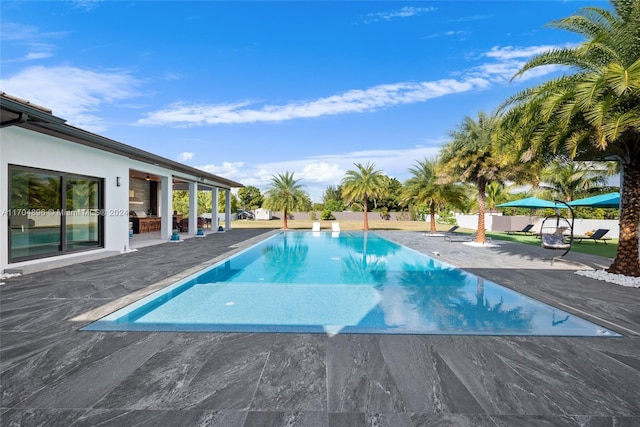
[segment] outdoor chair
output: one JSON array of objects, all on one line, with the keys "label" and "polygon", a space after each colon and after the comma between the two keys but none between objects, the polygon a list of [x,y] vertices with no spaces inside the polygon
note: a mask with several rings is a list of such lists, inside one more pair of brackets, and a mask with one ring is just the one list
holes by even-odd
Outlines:
[{"label": "outdoor chair", "polygon": [[435,233],[428,232],[424,233],[426,237],[431,237],[436,236],[434,237],[444,236],[459,235],[459,234],[456,230],[460,227],[456,225],[452,227],[449,230],[441,232],[436,231]]},{"label": "outdoor chair", "polygon": [[[187,232],[189,228],[189,218],[183,218],[179,223],[178,230],[181,232]],[[197,228],[203,228],[204,226],[204,219],[202,218],[197,218]]]},{"label": "outdoor chair", "polygon": [[541,246],[546,249],[567,250],[571,249],[571,239],[567,240],[567,236],[564,234],[568,227],[559,227],[554,230],[556,231],[550,232],[540,233],[541,242]]},{"label": "outdoor chair", "polygon": [[332,222],[332,231],[335,232],[340,232],[340,226],[338,222]]},{"label": "outdoor chair", "polygon": [[597,245],[598,241],[600,241],[605,242],[603,243],[607,244],[607,240],[611,240],[611,238],[605,237],[604,236],[610,231],[607,229],[597,229],[592,235],[588,236],[574,236],[574,241],[575,239],[577,243],[581,243],[584,240],[593,240]]},{"label": "outdoor chair", "polygon": [[312,227],[312,232],[319,232],[321,230],[321,226],[320,222],[313,222]]},{"label": "outdoor chair", "polygon": [[[475,240],[477,236],[477,231],[469,235],[456,234],[446,235],[444,236],[444,240],[450,242],[471,242]],[[491,241],[491,237],[486,237],[486,241],[489,242]]]},{"label": "outdoor chair", "polygon": [[448,230],[444,232],[445,235],[456,234],[454,235],[460,234],[456,231],[459,227],[460,226],[455,225]]},{"label": "outdoor chair", "polygon": [[512,235],[517,233],[532,234],[531,229],[533,228],[534,224],[527,224],[523,229],[519,230],[512,230],[506,231],[507,234]]}]

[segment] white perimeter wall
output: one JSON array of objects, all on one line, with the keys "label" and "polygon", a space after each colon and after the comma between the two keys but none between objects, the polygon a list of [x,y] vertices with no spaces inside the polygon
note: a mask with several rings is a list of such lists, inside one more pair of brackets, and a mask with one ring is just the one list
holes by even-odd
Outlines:
[{"label": "white perimeter wall", "polygon": [[[505,216],[503,217],[487,214],[485,216],[485,226],[487,230],[494,231],[521,230],[528,223],[535,224],[531,231],[535,232],[539,232],[544,218],[520,216],[511,217],[511,222],[507,222],[512,226],[502,226],[509,217]],[[612,238],[619,238],[619,220],[580,219],[579,218],[574,221],[574,235],[584,235],[586,231],[591,231],[597,229],[608,229],[609,231],[606,236]],[[455,214],[456,224],[463,228],[477,229],[478,215],[469,215]]]},{"label": "white perimeter wall", "polygon": [[[90,176],[104,179],[105,214],[104,221],[104,249],[121,251],[128,248],[128,208],[128,191],[129,159],[127,158],[17,127],[12,126],[0,129],[0,204],[3,222],[0,226],[0,272],[8,267],[8,229],[7,224],[8,198],[8,165],[11,164]],[[121,177],[121,187],[116,186],[116,176]],[[20,263],[13,263],[10,267],[14,267]]]}]

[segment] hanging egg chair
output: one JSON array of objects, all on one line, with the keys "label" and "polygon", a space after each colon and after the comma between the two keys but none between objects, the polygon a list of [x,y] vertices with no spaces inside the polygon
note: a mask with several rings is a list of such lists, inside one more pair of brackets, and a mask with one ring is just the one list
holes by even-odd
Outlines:
[{"label": "hanging egg chair", "polygon": [[563,204],[568,210],[570,214],[570,218],[563,216],[560,212],[560,208],[556,207],[554,215],[545,218],[542,223],[540,231],[541,245],[544,249],[557,250],[564,250],[561,256],[565,256],[571,249],[573,241],[574,213],[571,207],[563,201],[555,200],[555,204]]}]

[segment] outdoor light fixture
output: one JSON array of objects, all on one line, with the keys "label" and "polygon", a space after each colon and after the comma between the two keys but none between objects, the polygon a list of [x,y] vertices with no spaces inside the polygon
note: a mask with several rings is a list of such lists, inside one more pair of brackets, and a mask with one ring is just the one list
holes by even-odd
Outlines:
[{"label": "outdoor light fixture", "polygon": [[149,181],[150,179],[150,177],[147,173],[146,180]]},{"label": "outdoor light fixture", "polygon": [[116,179],[116,184],[119,188],[121,185],[121,177],[117,176]]}]

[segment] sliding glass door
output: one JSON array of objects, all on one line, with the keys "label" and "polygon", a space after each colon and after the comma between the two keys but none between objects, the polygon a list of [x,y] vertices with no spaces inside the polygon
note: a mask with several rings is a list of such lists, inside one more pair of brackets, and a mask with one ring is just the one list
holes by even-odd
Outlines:
[{"label": "sliding glass door", "polygon": [[10,262],[57,255],[74,251],[102,246],[102,179],[86,177],[57,172],[41,170],[19,166],[9,165],[9,258]]},{"label": "sliding glass door", "polygon": [[66,244],[67,250],[81,249],[89,247],[96,247],[99,243],[100,198],[99,193],[100,186],[98,179],[78,178],[70,178],[66,180],[66,210],[65,214],[66,224]]}]

